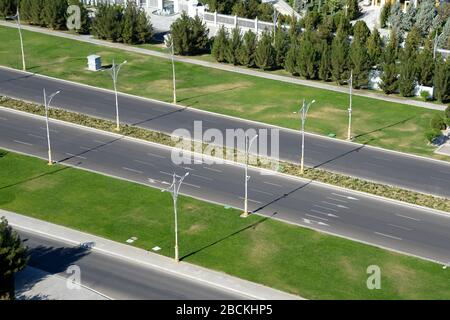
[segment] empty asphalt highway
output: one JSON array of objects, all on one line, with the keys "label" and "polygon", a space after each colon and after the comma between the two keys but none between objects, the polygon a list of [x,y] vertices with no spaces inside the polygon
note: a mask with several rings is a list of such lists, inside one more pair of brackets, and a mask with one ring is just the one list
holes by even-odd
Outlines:
[{"label": "empty asphalt highway", "polygon": [[177,276],[136,263],[63,242],[49,237],[18,229],[18,233],[28,246],[31,257],[29,265],[47,272],[67,278],[69,275],[65,272],[70,265],[77,265],[81,271],[81,284],[97,291],[113,299],[180,300],[227,300],[244,299],[245,297],[220,288],[203,284]]},{"label": "empty asphalt highway", "polygon": [[[304,226],[427,258],[445,263],[450,261],[450,215],[381,199],[316,183],[275,174],[268,175],[257,169],[251,169],[249,185],[249,208],[254,212]],[[183,194],[240,208],[243,208],[244,182],[244,171],[241,165],[222,163],[208,164],[202,161],[177,165],[172,161],[174,149],[131,140],[119,136],[51,121],[50,126],[54,160],[61,163],[95,171],[159,188],[166,188],[171,181],[172,173],[182,174],[190,172],[181,190]],[[0,113],[0,147],[41,157],[47,157],[47,147],[44,118],[16,112],[1,108]]]},{"label": "empty asphalt highway", "polygon": [[[315,135],[308,135],[306,141],[306,165],[329,170],[361,178],[418,191],[450,198],[450,163],[436,161],[419,158],[379,149]],[[49,93],[58,90],[63,92],[53,100],[53,105],[69,110],[111,120],[115,119],[115,101],[112,93],[19,71],[15,71],[0,67],[0,94],[43,104],[42,88],[46,88]],[[192,133],[194,126],[194,121],[202,121],[203,130],[214,128],[223,132],[227,129],[234,129],[241,128],[246,130],[252,128],[257,130],[271,128],[269,125],[257,124],[238,119],[202,112],[194,109],[123,95],[119,96],[121,122],[160,131],[171,134],[178,129],[186,129]],[[294,131],[282,129],[280,133],[280,159],[298,162],[300,151],[300,134]]]}]

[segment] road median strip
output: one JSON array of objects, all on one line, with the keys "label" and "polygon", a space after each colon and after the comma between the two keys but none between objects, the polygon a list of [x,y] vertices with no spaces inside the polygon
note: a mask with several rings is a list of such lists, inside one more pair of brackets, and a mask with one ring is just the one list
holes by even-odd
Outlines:
[{"label": "road median strip", "polygon": [[[450,212],[450,199],[438,197],[396,187],[382,184],[324,170],[315,168],[306,168],[304,174],[302,175],[298,164],[281,161],[277,165],[277,172],[294,177],[299,177],[326,184],[369,194],[377,196],[446,212]],[[191,145],[195,145],[194,150],[212,150],[211,154],[213,157],[216,150],[222,151],[223,155],[234,154],[233,162],[242,164],[245,158],[244,153],[236,149],[232,150],[216,146],[212,146],[206,143],[196,142],[173,136],[160,132],[129,125],[120,125],[120,131],[116,131],[116,126],[115,122],[103,119],[96,118],[82,114],[52,107],[49,111],[49,117],[54,119],[68,122],[104,131],[154,143],[170,147],[176,147],[181,144],[186,145],[186,142]],[[28,102],[17,100],[7,97],[0,96],[0,105],[7,108],[32,114],[41,116],[45,116],[45,110],[43,106]],[[255,167],[267,170],[273,170],[274,159],[272,159],[250,156],[250,163]]]}]

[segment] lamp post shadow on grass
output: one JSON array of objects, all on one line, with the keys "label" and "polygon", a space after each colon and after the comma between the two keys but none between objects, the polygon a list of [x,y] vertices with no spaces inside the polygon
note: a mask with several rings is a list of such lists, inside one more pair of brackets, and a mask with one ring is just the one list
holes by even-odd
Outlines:
[{"label": "lamp post shadow on grass", "polygon": [[235,86],[235,87],[219,90],[212,92],[205,93],[188,97],[181,99],[178,100],[178,102],[183,102],[185,101],[194,99],[207,96],[226,92],[235,90],[240,88],[240,86]]},{"label": "lamp post shadow on grass", "polygon": [[[382,131],[389,128],[399,125],[404,124],[409,121],[415,118],[416,118],[416,116],[412,116],[402,120],[385,126],[377,129],[359,134],[354,137],[356,139],[364,136],[369,135],[373,133]],[[369,140],[372,141],[373,139]],[[365,144],[367,144],[366,142]]]},{"label": "lamp post shadow on grass", "polygon": [[62,171],[70,169],[70,167],[63,167],[52,171],[40,174],[36,176],[21,180],[10,184],[5,186],[0,186],[0,191],[6,189],[25,183],[35,180],[39,179],[46,176],[56,174]]}]

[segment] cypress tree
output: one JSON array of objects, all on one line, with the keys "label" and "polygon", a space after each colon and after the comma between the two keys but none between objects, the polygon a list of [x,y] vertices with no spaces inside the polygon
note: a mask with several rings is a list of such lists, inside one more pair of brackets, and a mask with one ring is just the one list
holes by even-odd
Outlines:
[{"label": "cypress tree", "polygon": [[450,60],[444,61],[440,54],[437,59],[436,64],[434,80],[434,94],[435,98],[444,103],[450,100]]},{"label": "cypress tree", "polygon": [[387,94],[395,93],[398,88],[398,72],[396,63],[397,59],[398,48],[398,44],[397,35],[393,29],[388,45],[386,47],[382,56],[383,58],[381,78],[380,88]]},{"label": "cypress tree", "polygon": [[293,75],[298,75],[297,69],[298,71],[297,62],[297,57],[299,54],[299,49],[298,44],[295,42],[291,44],[286,56],[284,67],[286,71],[287,71]]},{"label": "cypress tree", "polygon": [[418,80],[421,85],[428,86],[433,86],[434,67],[435,69],[433,54],[432,49],[433,51],[433,43],[431,39],[427,39],[425,43],[424,48],[418,53],[417,58],[418,76]]},{"label": "cypress tree", "polygon": [[369,58],[366,47],[360,40],[354,40],[350,48],[350,60],[351,68],[353,71],[353,87],[358,89],[362,87],[367,85],[369,76],[370,64]]},{"label": "cypress tree", "polygon": [[324,41],[322,44],[321,55],[319,69],[319,78],[324,81],[330,81],[331,79],[331,64],[330,47],[327,42]]},{"label": "cypress tree", "polygon": [[257,41],[256,34],[249,30],[244,34],[243,41],[241,48],[239,52],[239,58],[240,64],[249,67],[254,67],[255,65],[255,54],[257,45]]},{"label": "cypress tree", "polygon": [[421,0],[420,3],[418,11],[416,17],[416,24],[415,24],[419,29],[422,35],[427,35],[430,31],[433,21],[434,18],[436,14],[435,1],[433,0]]},{"label": "cypress tree", "polygon": [[381,57],[382,53],[382,42],[379,31],[375,28],[368,39],[367,40],[367,50],[369,61],[371,66],[375,66],[379,64],[380,62]]},{"label": "cypress tree", "polygon": [[129,2],[124,12],[123,19],[123,25],[121,35],[122,41],[127,44],[133,44],[137,43],[137,19],[138,11],[135,2]]},{"label": "cypress tree", "polygon": [[231,34],[231,37],[228,42],[225,53],[227,62],[228,62],[234,65],[238,65],[239,63],[239,51],[241,50],[242,42],[241,32],[239,28],[234,28]]},{"label": "cypress tree", "polygon": [[439,42],[438,44],[440,48],[449,49],[450,49],[450,19],[448,19],[445,24],[443,28],[443,30],[439,38]]},{"label": "cypress tree", "polygon": [[315,49],[312,31],[307,31],[302,37],[300,41],[299,48],[299,53],[297,57],[297,72],[302,76],[308,79],[315,79],[316,77],[318,59],[318,55]]},{"label": "cypress tree", "polygon": [[42,19],[42,24],[52,29],[57,30],[66,29],[66,19],[68,3],[67,0],[44,0],[43,4],[44,4],[41,17]]},{"label": "cypress tree", "polygon": [[384,6],[382,8],[380,15],[380,24],[381,28],[385,28],[390,14],[391,8],[391,4],[390,2],[386,2]]},{"label": "cypress tree", "polygon": [[400,75],[398,83],[400,94],[405,97],[409,97],[414,96],[416,84],[416,77],[417,73],[416,62],[416,54],[407,54],[406,52],[402,52],[402,57],[400,60],[400,66],[399,71]]},{"label": "cypress tree", "polygon": [[202,19],[197,15],[193,18],[189,18],[189,48],[190,46],[189,54],[197,54],[205,52],[209,46],[209,36],[208,38],[209,31],[206,26]]},{"label": "cypress tree", "polygon": [[20,0],[19,7],[21,19],[23,21],[27,21],[25,22],[31,23],[31,1],[34,1],[32,0]]},{"label": "cypress tree", "polygon": [[149,20],[145,11],[145,10],[140,9],[138,13],[136,29],[136,35],[137,43],[142,44],[151,42],[153,35],[153,28],[151,23]]},{"label": "cypress tree", "polygon": [[44,25],[42,18],[42,10],[44,2],[43,0],[31,0],[30,2],[29,15],[29,23],[33,25],[42,26]]},{"label": "cypress tree", "polygon": [[274,68],[275,64],[275,51],[272,45],[272,38],[268,32],[264,32],[261,37],[258,43],[255,55],[255,62],[258,67],[264,70],[269,70]]},{"label": "cypress tree", "polygon": [[403,20],[401,21],[401,25],[402,31],[408,32],[409,31],[412,29],[415,23],[416,15],[416,9],[413,5],[409,5],[404,15],[403,16]]},{"label": "cypress tree", "polygon": [[285,60],[287,52],[289,48],[289,40],[287,32],[283,29],[284,28],[278,27],[275,33],[274,44],[274,48],[276,53],[275,60],[275,64],[277,68],[282,68],[284,65]]},{"label": "cypress tree", "polygon": [[361,14],[361,9],[359,6],[359,1],[357,0],[347,0],[347,1],[346,5],[348,6],[347,9],[347,16],[348,16],[350,20],[354,20],[358,18]]},{"label": "cypress tree", "polygon": [[359,41],[362,43],[365,43],[370,35],[370,30],[367,26],[365,22],[361,20],[358,20],[353,27],[353,32],[354,40]]},{"label": "cypress tree", "polygon": [[226,30],[223,25],[222,25],[215,36],[212,48],[212,54],[216,61],[221,62],[225,62],[226,60],[226,52],[228,45],[228,34]]},{"label": "cypress tree", "polygon": [[332,79],[338,83],[342,84],[347,81],[350,76],[348,66],[348,58],[349,48],[348,39],[348,35],[341,30],[338,31],[332,42],[331,52],[332,70]]}]

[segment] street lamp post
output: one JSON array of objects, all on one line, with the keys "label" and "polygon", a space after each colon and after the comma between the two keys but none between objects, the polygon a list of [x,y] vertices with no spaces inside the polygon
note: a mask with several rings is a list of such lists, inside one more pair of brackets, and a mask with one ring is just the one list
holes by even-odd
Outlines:
[{"label": "street lamp post", "polygon": [[176,90],[176,74],[174,58],[174,46],[173,35],[171,35],[171,59],[172,63],[173,79],[173,103],[175,104],[177,103]]},{"label": "street lamp post", "polygon": [[61,92],[59,91],[58,91],[54,93],[47,97],[46,91],[44,87],[43,91],[44,99],[45,114],[46,120],[47,141],[48,145],[48,165],[53,165],[51,149],[50,137],[49,126],[48,110],[51,102],[54,97]]},{"label": "street lamp post", "polygon": [[305,131],[304,129],[308,111],[310,107],[314,102],[315,104],[315,100],[314,100],[308,104],[305,104],[305,100],[303,100],[303,104],[302,107],[299,112],[301,115],[301,130],[302,138],[301,157],[301,174],[305,173],[304,172],[304,154],[305,136]]},{"label": "street lamp post", "polygon": [[119,73],[122,66],[128,62],[126,60],[120,64],[116,65],[114,60],[113,59],[113,64],[111,68],[110,69],[110,73],[113,80],[113,84],[115,93],[116,116],[116,130],[119,131],[120,129],[119,112],[118,101],[117,82]]},{"label": "street lamp post", "polygon": [[258,136],[259,135],[256,135],[250,140],[248,136],[246,134],[245,139],[245,187],[244,208],[244,212],[240,216],[244,218],[248,217],[248,182],[250,179],[250,175],[249,177],[248,173],[249,151],[252,144]]},{"label": "street lamp post", "polygon": [[173,176],[173,181],[172,185],[167,189],[161,191],[163,192],[168,191],[170,191],[173,199],[174,214],[175,224],[175,248],[174,246],[175,254],[175,261],[179,263],[179,257],[178,236],[178,223],[177,204],[177,200],[179,193],[179,191],[184,179],[189,175],[189,171],[183,176],[179,176],[174,173]]},{"label": "street lamp post", "polygon": [[348,129],[348,135],[347,140],[351,140],[352,138],[351,133],[352,115],[352,92],[353,74],[351,69],[351,75],[349,81],[349,105],[348,112],[349,116]]},{"label": "street lamp post", "polygon": [[26,71],[26,67],[24,50],[23,39],[22,34],[20,16],[19,7],[18,5],[16,15],[11,17],[13,19],[17,21],[18,30],[19,34],[21,48],[22,60],[22,65],[23,71]]}]

